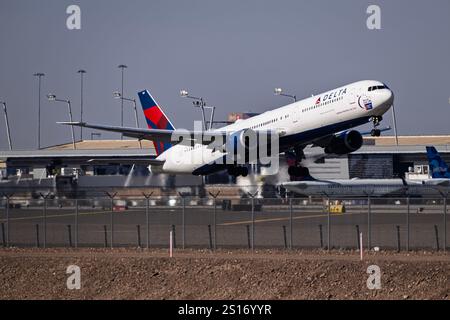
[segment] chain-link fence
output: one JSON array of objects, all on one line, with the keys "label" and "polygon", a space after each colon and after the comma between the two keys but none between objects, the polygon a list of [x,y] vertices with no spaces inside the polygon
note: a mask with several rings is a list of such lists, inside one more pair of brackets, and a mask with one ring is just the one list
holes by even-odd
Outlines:
[{"label": "chain-link fence", "polygon": [[241,199],[201,198],[182,196],[166,198],[122,198],[110,193],[108,197],[85,199],[53,199],[43,196],[38,199],[16,198],[12,196],[0,198],[0,241],[3,246],[68,247],[169,247],[169,232],[173,233],[174,248],[287,248],[358,249],[362,233],[363,248],[398,250],[413,250],[422,249],[445,250],[447,245],[448,223],[447,200],[443,198],[305,198],[245,198]]}]

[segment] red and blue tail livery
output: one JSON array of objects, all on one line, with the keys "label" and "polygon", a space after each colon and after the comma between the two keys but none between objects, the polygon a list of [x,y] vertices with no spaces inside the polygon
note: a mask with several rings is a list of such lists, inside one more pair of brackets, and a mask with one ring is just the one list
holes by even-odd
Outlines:
[{"label": "red and blue tail livery", "polygon": [[[147,125],[149,129],[158,129],[175,130],[174,126],[153,98],[148,90],[143,90],[145,91],[138,92],[138,94],[143,110]],[[153,141],[157,155],[159,155],[171,147],[173,145],[169,143],[164,143],[159,141]]]}]

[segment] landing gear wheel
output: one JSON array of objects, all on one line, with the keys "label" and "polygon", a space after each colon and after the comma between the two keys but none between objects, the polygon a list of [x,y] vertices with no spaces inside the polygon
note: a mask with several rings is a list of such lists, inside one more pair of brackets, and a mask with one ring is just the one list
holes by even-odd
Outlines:
[{"label": "landing gear wheel", "polygon": [[382,132],[378,129],[372,129],[371,132],[371,136],[374,137],[380,137],[381,133]]},{"label": "landing gear wheel", "polygon": [[295,176],[295,172],[297,167],[293,166],[289,166],[288,168],[288,172],[289,176]]},{"label": "landing gear wheel", "polygon": [[290,176],[299,177],[305,177],[309,176],[309,169],[305,167],[290,166],[288,169],[288,173]]}]

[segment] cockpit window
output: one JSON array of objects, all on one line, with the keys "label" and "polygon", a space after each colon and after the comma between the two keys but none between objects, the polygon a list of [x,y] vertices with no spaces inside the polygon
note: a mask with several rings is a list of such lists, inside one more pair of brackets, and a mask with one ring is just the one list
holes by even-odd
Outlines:
[{"label": "cockpit window", "polygon": [[369,93],[371,91],[373,91],[383,89],[389,89],[388,87],[384,85],[379,85],[381,86],[372,86],[368,88]]}]

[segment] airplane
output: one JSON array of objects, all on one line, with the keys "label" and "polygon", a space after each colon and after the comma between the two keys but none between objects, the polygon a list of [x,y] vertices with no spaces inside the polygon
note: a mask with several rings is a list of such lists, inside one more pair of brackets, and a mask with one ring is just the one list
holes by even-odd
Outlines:
[{"label": "airplane", "polygon": [[406,179],[402,178],[392,179],[357,179],[317,180],[310,176],[305,181],[293,181],[281,183],[280,186],[295,193],[304,195],[331,196],[365,196],[369,195],[374,196],[402,195],[406,194],[413,195],[435,195],[443,191],[450,191],[450,172],[447,164],[441,157],[434,146],[426,146],[428,162],[431,174],[431,179]]},{"label": "airplane", "polygon": [[[232,176],[248,176],[247,162],[239,163],[235,157],[233,161],[224,161],[225,156],[236,153],[238,147],[248,152],[255,144],[249,145],[246,137],[251,133],[270,133],[278,136],[278,151],[285,154],[289,164],[288,172],[291,177],[309,176],[309,170],[301,165],[304,154],[303,150],[307,145],[321,146],[326,154],[343,155],[358,150],[363,144],[362,134],[353,128],[371,122],[373,123],[372,136],[379,136],[384,129],[379,128],[382,117],[392,105],[394,100],[393,91],[382,82],[374,80],[364,80],[349,84],[249,118],[240,120],[221,128],[202,131],[176,129],[147,89],[138,93],[147,123],[148,129],[104,125],[81,122],[59,122],[60,124],[77,126],[120,133],[128,137],[151,140],[154,144],[157,155],[155,159],[148,159],[149,171],[157,173],[207,175],[225,170]],[[188,132],[190,139],[174,140],[173,136],[185,136]],[[222,141],[220,147],[210,146],[218,140]]]}]

